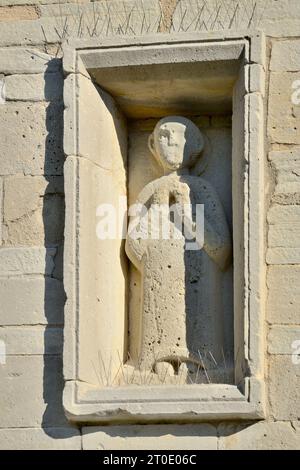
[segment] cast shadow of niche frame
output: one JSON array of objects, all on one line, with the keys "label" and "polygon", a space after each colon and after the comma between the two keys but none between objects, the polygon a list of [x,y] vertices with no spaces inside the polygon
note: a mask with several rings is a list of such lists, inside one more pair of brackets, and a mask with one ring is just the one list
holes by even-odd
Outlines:
[{"label": "cast shadow of niche frame", "polygon": [[[142,38],[113,38],[86,42],[77,40],[64,46],[64,150],[66,157],[64,170],[66,203],[64,269],[64,280],[67,299],[65,307],[64,357],[64,374],[65,384],[63,400],[65,412],[70,421],[82,423],[121,422],[179,422],[233,419],[263,419],[265,415],[264,392],[264,352],[265,264],[264,227],[265,223],[264,194],[264,83],[266,48],[264,36],[259,32],[249,35],[234,33],[226,39],[216,33],[207,35],[191,34],[146,36]],[[235,384],[208,384],[176,386],[100,387],[94,365],[99,363],[99,332],[104,331],[101,341],[110,343],[124,341],[125,322],[123,306],[113,302],[110,306],[105,299],[103,288],[108,283],[107,272],[114,272],[114,279],[119,276],[120,282],[117,288],[125,291],[120,264],[120,245],[113,245],[108,258],[101,251],[101,241],[96,241],[96,206],[104,200],[103,193],[112,189],[116,198],[123,194],[126,182],[124,154],[127,143],[122,131],[122,118],[112,101],[109,112],[90,78],[89,69],[149,64],[208,62],[238,63],[238,72],[232,98],[233,108],[232,137],[232,183],[234,286],[234,344]],[[104,302],[106,313],[115,329],[108,333],[106,321],[99,310],[100,299]],[[118,186],[109,177],[116,172],[118,176]],[[107,138],[113,134],[115,145],[109,145]],[[119,261],[112,262],[113,257]]]}]

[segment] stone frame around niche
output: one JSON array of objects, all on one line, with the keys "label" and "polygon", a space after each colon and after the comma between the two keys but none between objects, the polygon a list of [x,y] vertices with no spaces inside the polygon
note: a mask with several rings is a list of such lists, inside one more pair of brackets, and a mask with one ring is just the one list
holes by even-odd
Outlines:
[{"label": "stone frame around niche", "polygon": [[[265,415],[264,383],[264,363],[265,255],[265,216],[264,171],[265,161],[264,138],[264,105],[266,46],[264,36],[259,32],[236,34],[188,34],[144,36],[139,38],[119,37],[85,41],[77,40],[64,45],[63,67],[65,76],[64,91],[65,114],[64,119],[64,150],[66,157],[64,169],[66,205],[64,262],[64,282],[66,294],[63,362],[65,383],[63,405],[68,419],[73,422],[92,424],[118,422],[189,422],[231,419],[263,419]],[[96,256],[90,230],[85,230],[95,210],[92,201],[97,197],[90,182],[91,175],[100,191],[106,179],[106,170],[112,170],[107,151],[101,152],[101,145],[107,150],[106,134],[115,130],[103,124],[106,119],[110,120],[108,126],[118,126],[118,120],[94,107],[94,85],[90,79],[88,69],[100,67],[108,63],[115,66],[127,64],[163,63],[176,61],[189,62],[194,61],[237,60],[241,65],[233,96],[233,113],[232,136],[233,145],[232,190],[234,246],[234,323],[235,385],[211,384],[175,386],[101,388],[93,378],[93,361],[97,362],[97,320],[93,306],[99,299],[98,285],[104,285],[108,266],[95,265]],[[111,324],[116,330],[104,333],[121,337],[117,307],[113,305]],[[120,139],[116,151],[121,157],[124,138],[119,128],[116,133]]]}]

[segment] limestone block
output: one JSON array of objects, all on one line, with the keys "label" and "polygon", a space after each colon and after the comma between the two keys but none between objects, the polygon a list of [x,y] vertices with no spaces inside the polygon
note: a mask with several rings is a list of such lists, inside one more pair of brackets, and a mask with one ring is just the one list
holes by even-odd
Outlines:
[{"label": "limestone block", "polygon": [[81,440],[80,431],[74,427],[48,427],[46,428],[0,429],[0,450],[81,450]]},{"label": "limestone block", "polygon": [[0,147],[0,152],[2,156],[0,163],[0,175],[6,175],[20,173],[35,175],[47,174],[62,175],[63,154],[62,145],[63,117],[62,106],[54,104],[30,103],[20,103],[10,102],[0,106],[0,128],[6,138],[1,140]]},{"label": "limestone block", "polygon": [[268,247],[273,247],[300,248],[300,224],[296,225],[287,223],[288,224],[278,224],[269,226],[268,237]]},{"label": "limestone block", "polygon": [[267,309],[268,321],[271,323],[294,324],[299,323],[300,295],[300,266],[270,266],[268,270],[267,279],[268,292]]},{"label": "limestone block", "polygon": [[273,204],[270,208],[267,215],[267,220],[270,225],[287,223],[296,224],[300,224],[300,205],[287,205],[283,206],[278,204]]},{"label": "limestone block", "polygon": [[300,144],[300,115],[295,112],[296,107],[292,100],[292,95],[294,91],[292,87],[293,79],[291,76],[286,84],[286,88],[284,93],[271,95],[269,97],[268,120],[268,134],[272,142],[292,144]]},{"label": "limestone block", "polygon": [[1,177],[0,180],[0,247],[2,243],[2,234],[3,212],[3,181]]},{"label": "limestone block", "polygon": [[29,245],[31,246],[47,244],[55,244],[63,240],[64,216],[63,181],[62,177],[51,177],[45,178],[41,176],[19,176],[11,177],[5,179],[4,198],[4,223],[6,230],[4,237],[4,245]]},{"label": "limestone block", "polygon": [[[61,66],[61,60],[53,57],[37,49],[11,47],[9,48],[0,48],[0,72],[6,74],[19,74],[26,73],[33,74],[37,73],[54,72],[60,70]],[[2,34],[2,28],[8,27],[12,28],[14,26],[2,24],[0,35]]]},{"label": "limestone block", "polygon": [[49,43],[57,43],[63,36],[64,26],[64,18],[58,23],[56,18],[43,18],[29,21],[25,20],[2,23],[0,31],[0,46],[36,45],[41,45],[45,44],[45,41]]},{"label": "limestone block", "polygon": [[280,247],[276,247],[274,248],[270,248],[267,250],[266,259],[267,264],[271,265],[292,264],[300,264],[300,248],[290,248]]},{"label": "limestone block", "polygon": [[250,72],[249,92],[258,92],[262,94],[263,97],[265,93],[265,72],[263,66],[259,64],[252,64],[249,66]]},{"label": "limestone block", "polygon": [[26,274],[36,274],[51,275],[54,268],[54,259],[56,252],[56,248],[54,247],[49,248],[37,247],[33,247],[29,248],[0,248],[0,276],[8,276]]},{"label": "limestone block", "polygon": [[19,219],[25,215],[36,210],[40,207],[41,199],[46,195],[63,194],[63,177],[50,177],[46,178],[42,176],[24,176],[18,175],[5,179],[4,192],[4,221],[10,221]]},{"label": "limestone block", "polygon": [[141,450],[145,449],[150,450],[172,450],[180,449],[184,450],[195,449],[217,450],[217,443],[216,430],[214,426],[205,424],[201,425],[173,425],[121,426],[91,427],[86,427],[82,428],[83,450]]},{"label": "limestone block", "polygon": [[270,410],[271,416],[278,420],[298,420],[300,416],[300,364],[293,364],[292,360],[292,356],[284,355],[277,356],[270,356],[269,379],[269,390]]},{"label": "limestone block", "polygon": [[1,428],[10,427],[40,427],[42,423],[44,426],[59,426],[66,425],[66,421],[62,407],[61,398],[63,385],[62,368],[62,361],[60,357],[56,356],[7,356],[5,366],[0,368],[0,394],[1,398],[0,423]]},{"label": "limestone block", "polygon": [[62,282],[52,278],[33,278],[28,277],[24,278],[0,279],[0,316],[2,325],[32,325],[39,324],[43,325],[50,324],[63,325],[63,311],[65,296]]},{"label": "limestone block", "polygon": [[33,6],[21,6],[19,5],[6,7],[1,5],[1,2],[0,4],[1,8],[0,13],[0,22],[14,21],[21,20],[31,20],[36,19],[39,17],[38,10]]},{"label": "limestone block", "polygon": [[277,202],[280,204],[299,204],[300,200],[300,153],[298,147],[293,147],[289,150],[274,150],[269,153],[269,159],[275,171],[276,179],[275,189],[272,198],[272,202]]},{"label": "limestone block", "polygon": [[268,352],[271,354],[280,354],[291,355],[296,350],[292,346],[293,342],[300,339],[300,326],[279,325],[275,325],[270,328],[268,336]]},{"label": "limestone block", "polygon": [[63,339],[62,329],[54,327],[55,328],[48,327],[46,328],[41,326],[29,327],[22,326],[22,327],[0,327],[0,340],[4,341],[6,346],[6,354],[9,355],[56,355],[62,353]]},{"label": "limestone block", "polygon": [[221,435],[219,442],[219,450],[225,450],[285,450],[299,449],[300,443],[300,434],[299,430],[295,430],[293,426],[289,423],[279,422],[258,422],[260,423],[251,424],[246,427],[235,425],[220,425],[218,431]]},{"label": "limestone block", "polygon": [[273,42],[271,55],[270,68],[271,71],[300,71],[300,43],[299,39],[292,39],[294,40],[277,41]]},{"label": "limestone block", "polygon": [[56,72],[56,73],[37,74],[19,75],[13,75],[7,76],[5,80],[6,94],[6,100],[32,101],[51,101],[63,98],[62,97],[63,91],[63,77],[61,73]]}]

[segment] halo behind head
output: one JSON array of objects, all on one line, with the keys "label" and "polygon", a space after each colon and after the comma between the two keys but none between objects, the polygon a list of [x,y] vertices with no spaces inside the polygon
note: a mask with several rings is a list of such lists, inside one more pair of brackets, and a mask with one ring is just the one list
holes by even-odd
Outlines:
[{"label": "halo behind head", "polygon": [[192,121],[184,117],[178,116],[170,116],[162,118],[158,121],[152,133],[149,137],[148,144],[151,152],[164,168],[173,171],[182,168],[193,166],[195,162],[201,153],[204,147],[204,139],[202,133]]}]

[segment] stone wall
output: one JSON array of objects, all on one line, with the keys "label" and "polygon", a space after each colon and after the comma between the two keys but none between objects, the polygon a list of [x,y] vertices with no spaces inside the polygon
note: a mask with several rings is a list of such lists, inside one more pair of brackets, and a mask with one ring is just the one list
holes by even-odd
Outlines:
[{"label": "stone wall", "polygon": [[[108,448],[134,448],[263,449],[272,448],[291,449],[300,447],[300,364],[293,363],[293,342],[300,339],[300,97],[299,89],[300,81],[300,4],[298,0],[259,0],[255,2],[223,2],[208,0],[202,15],[193,0],[171,1],[164,0],[59,2],[55,0],[1,0],[0,5],[0,111],[0,326],[0,338],[6,345],[6,364],[0,364],[0,448],[99,449]],[[62,271],[64,216],[64,196],[62,134],[63,128],[63,83],[60,42],[70,37],[88,37],[121,34],[131,35],[173,31],[182,33],[194,31],[222,30],[225,37],[227,29],[262,29],[267,36],[268,61],[266,144],[268,149],[266,192],[268,234],[266,260],[268,265],[267,286],[268,291],[266,329],[267,333],[266,366],[268,408],[266,420],[258,423],[216,423],[188,425],[164,425],[91,427],[79,429],[68,424],[62,408],[63,375],[62,366],[64,293]]]}]

